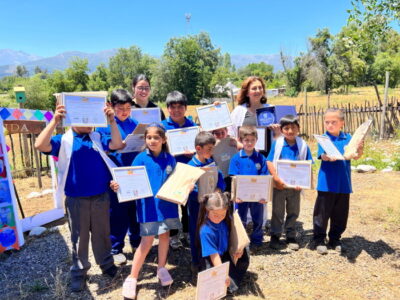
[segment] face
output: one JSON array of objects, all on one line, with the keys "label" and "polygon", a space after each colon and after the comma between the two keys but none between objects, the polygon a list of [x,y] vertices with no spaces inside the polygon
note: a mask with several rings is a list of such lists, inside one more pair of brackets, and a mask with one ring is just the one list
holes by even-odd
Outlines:
[{"label": "face", "polygon": [[283,126],[281,129],[282,133],[287,140],[291,141],[295,141],[296,137],[299,133],[299,127],[295,124],[290,124]]},{"label": "face", "polygon": [[76,133],[81,134],[87,134],[92,132],[93,131],[93,127],[72,127],[72,128]]},{"label": "face", "polygon": [[124,121],[130,116],[131,110],[131,105],[130,103],[127,103],[123,104],[116,104],[113,108],[116,116],[119,120]]},{"label": "face", "polygon": [[260,101],[264,94],[264,90],[262,85],[260,81],[257,80],[251,83],[250,84],[248,90],[247,95],[249,98],[251,103],[254,102],[260,102]]},{"label": "face", "polygon": [[248,135],[241,139],[241,143],[243,144],[243,149],[248,152],[253,151],[255,147],[257,140],[256,136]]},{"label": "face", "polygon": [[148,82],[144,80],[142,80],[138,82],[134,88],[134,98],[139,100],[140,101],[147,101],[150,95],[151,90],[150,86]]},{"label": "face", "polygon": [[148,128],[145,140],[147,147],[153,152],[160,152],[162,148],[162,145],[165,144],[166,140],[160,136],[156,127],[152,127]]},{"label": "face", "polygon": [[170,115],[170,116],[174,122],[181,122],[184,118],[186,111],[187,107],[183,105],[178,103],[175,103],[168,106],[167,109]]},{"label": "face", "polygon": [[227,130],[226,128],[222,128],[220,129],[215,130],[214,129],[213,134],[216,139],[223,139],[227,137],[228,133],[227,134]]},{"label": "face", "polygon": [[224,220],[226,215],[227,209],[217,209],[215,210],[209,210],[207,211],[208,217],[212,223],[218,224]]},{"label": "face", "polygon": [[331,134],[335,136],[338,136],[340,132],[340,131],[344,124],[344,120],[341,119],[340,116],[339,112],[327,112],[324,117],[324,121],[325,129]]},{"label": "face", "polygon": [[213,144],[206,144],[206,145],[202,147],[200,146],[196,146],[196,150],[199,156],[200,156],[206,159],[210,159],[213,154],[214,146]]}]

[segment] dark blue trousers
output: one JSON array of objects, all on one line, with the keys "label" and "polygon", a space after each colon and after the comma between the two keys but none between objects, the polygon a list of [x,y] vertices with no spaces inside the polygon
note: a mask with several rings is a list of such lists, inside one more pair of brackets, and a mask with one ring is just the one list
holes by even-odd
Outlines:
[{"label": "dark blue trousers", "polygon": [[188,211],[189,225],[190,247],[191,249],[192,263],[198,266],[200,258],[199,255],[198,247],[196,247],[196,232],[197,222],[199,210],[200,205],[197,199],[198,198],[194,199],[189,198],[187,206]]},{"label": "dark blue trousers", "polygon": [[252,233],[250,237],[251,244],[257,245],[261,245],[263,240],[263,227],[262,229],[263,221],[264,205],[260,203],[256,202],[245,202],[237,204],[238,212],[244,226],[246,227],[248,210],[249,210],[252,218],[253,225],[253,229]]},{"label": "dark blue trousers", "polygon": [[137,221],[136,210],[136,202],[132,201],[121,203],[119,203],[116,193],[110,190],[110,236],[112,247],[111,254],[116,254],[121,253],[124,247],[124,242],[126,234],[128,233],[129,238],[131,246],[136,248],[139,246],[141,238],[140,235],[140,227]]}]

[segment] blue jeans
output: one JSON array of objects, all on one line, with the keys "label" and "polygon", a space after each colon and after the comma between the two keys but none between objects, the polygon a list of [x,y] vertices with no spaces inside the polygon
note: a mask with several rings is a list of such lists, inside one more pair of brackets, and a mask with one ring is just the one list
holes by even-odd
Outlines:
[{"label": "blue jeans", "polygon": [[246,226],[247,220],[247,215],[249,208],[252,219],[253,225],[253,229],[252,233],[250,237],[251,244],[256,245],[261,245],[263,240],[263,228],[262,230],[263,221],[264,205],[260,203],[256,202],[244,202],[238,204],[238,212],[244,226]]}]

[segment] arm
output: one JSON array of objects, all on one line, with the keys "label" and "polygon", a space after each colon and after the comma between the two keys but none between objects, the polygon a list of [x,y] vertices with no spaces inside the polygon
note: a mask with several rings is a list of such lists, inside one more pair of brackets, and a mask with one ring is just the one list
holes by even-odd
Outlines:
[{"label": "arm", "polygon": [[217,253],[212,254],[210,255],[210,259],[213,265],[213,266],[217,266],[222,264],[222,261],[219,254]]},{"label": "arm", "polygon": [[273,162],[269,161],[267,161],[267,163],[268,169],[273,178],[275,187],[280,190],[282,190],[285,188],[285,184],[284,183],[278,176],[274,165]]},{"label": "arm", "polygon": [[61,121],[64,117],[66,112],[64,106],[62,105],[57,105],[55,113],[52,120],[49,123],[45,128],[39,135],[35,142],[35,148],[41,152],[51,152],[52,148],[51,142],[51,137],[56,127]]},{"label": "arm", "polygon": [[112,150],[117,150],[123,148],[124,146],[123,142],[114,117],[114,113],[110,106],[108,104],[107,106],[104,110],[104,111],[107,116],[111,129],[111,140],[109,145],[109,149]]}]

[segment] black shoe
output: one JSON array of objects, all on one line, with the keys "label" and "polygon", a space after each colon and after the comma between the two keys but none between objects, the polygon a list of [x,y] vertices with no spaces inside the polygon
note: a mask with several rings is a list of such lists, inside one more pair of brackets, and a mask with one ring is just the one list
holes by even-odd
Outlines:
[{"label": "black shoe", "polygon": [[335,240],[331,241],[331,239],[328,243],[328,247],[331,249],[335,250],[336,252],[341,253],[343,251],[344,253],[344,250],[342,246],[342,242],[341,244],[340,240]]},{"label": "black shoe", "polygon": [[281,249],[280,248],[280,244],[279,237],[275,235],[271,235],[270,244],[269,242],[269,247],[275,250]]},{"label": "black shoe", "polygon": [[112,278],[113,278],[117,275],[118,271],[118,268],[114,265],[113,265],[107,269],[104,272],[103,270],[103,274],[107,275]]},{"label": "black shoe", "polygon": [[71,278],[71,282],[70,287],[72,292],[79,292],[83,290],[85,288],[86,284],[86,276],[76,276]]}]

